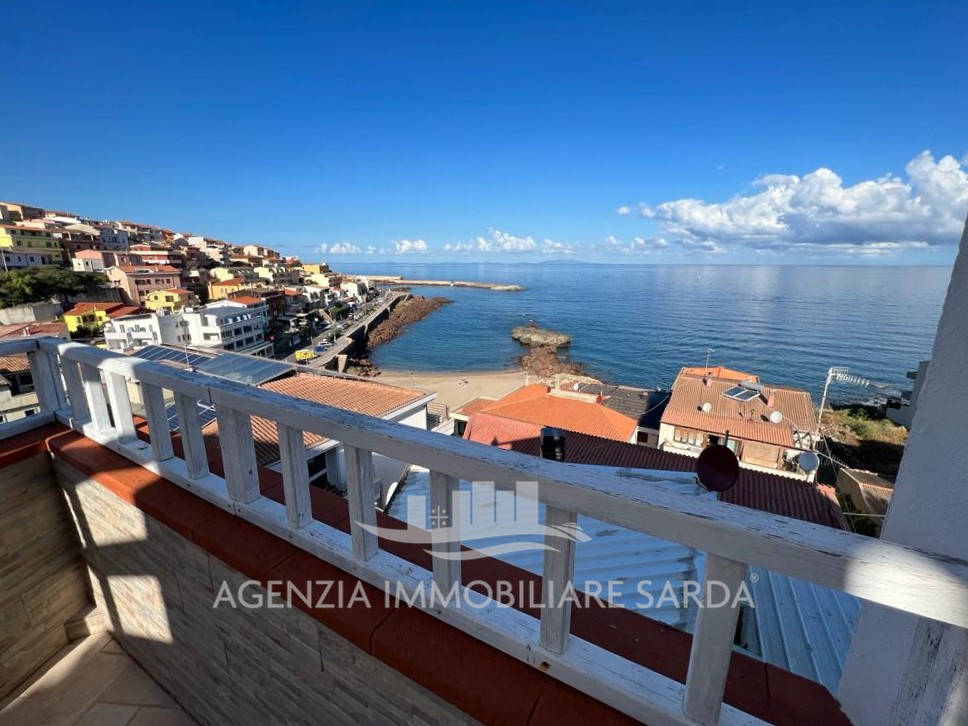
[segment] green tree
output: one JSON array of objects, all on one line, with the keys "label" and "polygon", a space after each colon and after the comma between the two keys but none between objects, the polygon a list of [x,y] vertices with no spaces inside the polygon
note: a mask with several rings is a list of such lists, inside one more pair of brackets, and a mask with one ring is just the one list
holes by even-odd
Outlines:
[{"label": "green tree", "polygon": [[82,294],[92,292],[107,284],[108,280],[103,274],[97,273],[76,272],[62,268],[46,267],[48,268],[31,268],[0,273],[0,305],[7,307],[51,300],[56,299],[61,302],[67,302]]}]

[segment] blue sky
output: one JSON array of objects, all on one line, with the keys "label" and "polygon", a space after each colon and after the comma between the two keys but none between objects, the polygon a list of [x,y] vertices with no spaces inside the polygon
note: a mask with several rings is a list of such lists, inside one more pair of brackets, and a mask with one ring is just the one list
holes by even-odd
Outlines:
[{"label": "blue sky", "polygon": [[968,205],[968,47],[960,36],[968,25],[968,4],[945,2],[761,3],[548,2],[193,2],[5,2],[3,150],[0,196],[103,218],[133,219],[239,242],[257,241],[311,258],[400,261],[581,259],[636,262],[857,262],[950,264]]}]

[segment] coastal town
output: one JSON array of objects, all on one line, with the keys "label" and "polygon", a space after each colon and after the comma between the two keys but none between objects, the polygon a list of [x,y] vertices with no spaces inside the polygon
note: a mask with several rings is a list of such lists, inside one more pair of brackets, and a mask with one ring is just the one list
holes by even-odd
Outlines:
[{"label": "coastal town", "polygon": [[[486,374],[387,371],[379,376],[365,358],[369,348],[392,339],[409,325],[450,302],[445,297],[413,297],[408,285],[485,287],[498,293],[519,291],[518,286],[340,274],[324,262],[305,262],[258,244],[236,245],[217,239],[128,221],[106,221],[28,205],[0,202],[0,252],[3,262],[0,343],[32,337],[71,340],[194,375],[202,375],[503,450],[620,474],[634,483],[672,477],[661,486],[814,525],[877,536],[892,493],[893,481],[872,470],[849,467],[832,454],[823,416],[806,390],[763,379],[756,372],[685,361],[671,388],[648,389],[596,380],[564,356],[572,337],[528,323],[508,332],[522,347],[519,369]],[[119,383],[89,367],[81,385],[105,405],[128,405],[136,423],[180,437],[196,436],[206,451],[225,449],[224,434],[252,439],[254,467],[289,477],[295,450],[310,490],[343,500],[353,487],[355,452],[341,441],[306,431],[301,442],[257,411],[239,424],[210,403],[130,380]],[[817,687],[832,688],[842,675],[850,641],[809,625],[833,607],[845,632],[860,609],[857,597],[752,567],[746,579],[761,601],[740,615],[735,644],[744,655],[789,670]],[[586,518],[582,524],[594,535],[578,555],[576,587],[589,588],[608,571],[626,571],[628,584],[651,572],[663,572],[653,591],[629,586],[613,596],[623,607],[636,607],[672,582],[677,588],[703,568],[702,553]],[[430,492],[429,470],[393,456],[373,453],[371,472],[377,512],[411,522],[407,501]],[[26,428],[45,413],[27,354],[0,355],[0,424]],[[696,473],[705,453],[715,449],[730,451],[739,468],[719,491]],[[650,611],[648,617],[686,632],[695,629],[697,612],[685,602]],[[778,588],[801,602],[797,609],[771,599]],[[506,562],[540,572],[540,562],[508,556]],[[904,401],[907,415],[916,395]]]}]

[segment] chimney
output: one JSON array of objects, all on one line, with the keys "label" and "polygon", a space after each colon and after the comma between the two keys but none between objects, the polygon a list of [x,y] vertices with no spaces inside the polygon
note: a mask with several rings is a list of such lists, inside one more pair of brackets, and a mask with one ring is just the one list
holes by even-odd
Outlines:
[{"label": "chimney", "polygon": [[542,458],[561,462],[565,462],[565,434],[563,430],[555,427],[543,427],[541,430],[541,441],[540,445]]}]

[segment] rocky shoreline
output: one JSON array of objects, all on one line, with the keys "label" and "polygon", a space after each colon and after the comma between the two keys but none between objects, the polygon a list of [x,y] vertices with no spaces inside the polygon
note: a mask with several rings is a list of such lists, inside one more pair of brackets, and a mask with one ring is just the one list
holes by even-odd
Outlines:
[{"label": "rocky shoreline", "polygon": [[515,340],[526,346],[534,348],[543,347],[549,347],[553,349],[570,345],[571,341],[571,336],[563,333],[541,328],[532,322],[513,328],[510,336]]},{"label": "rocky shoreline", "polygon": [[428,298],[420,296],[414,296],[406,300],[402,301],[396,305],[386,318],[369,332],[367,344],[369,349],[388,342],[404,332],[405,327],[426,317],[443,306],[453,302],[447,297],[436,297]]}]

